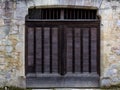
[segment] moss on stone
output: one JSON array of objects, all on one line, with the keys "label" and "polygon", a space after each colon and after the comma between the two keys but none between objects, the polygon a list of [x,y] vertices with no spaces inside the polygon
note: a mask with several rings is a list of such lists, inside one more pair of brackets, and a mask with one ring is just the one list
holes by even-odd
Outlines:
[{"label": "moss on stone", "polygon": [[120,90],[120,84],[116,84],[118,85],[112,85],[108,87],[101,87],[102,90]]}]

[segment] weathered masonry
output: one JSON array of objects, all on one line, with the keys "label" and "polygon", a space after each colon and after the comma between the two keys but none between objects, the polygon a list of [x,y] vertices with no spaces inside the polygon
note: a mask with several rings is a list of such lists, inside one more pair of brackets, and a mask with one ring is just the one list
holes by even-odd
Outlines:
[{"label": "weathered masonry", "polygon": [[116,0],[0,0],[0,86],[4,86],[9,85],[23,87],[46,88],[51,87],[92,87],[109,86],[115,84],[119,84],[120,82],[120,36],[120,1]]}]

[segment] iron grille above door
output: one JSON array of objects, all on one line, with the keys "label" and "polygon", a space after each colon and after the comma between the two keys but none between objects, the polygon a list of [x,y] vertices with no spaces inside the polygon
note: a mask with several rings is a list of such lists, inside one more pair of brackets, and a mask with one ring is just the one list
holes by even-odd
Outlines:
[{"label": "iron grille above door", "polygon": [[42,9],[38,9],[34,8],[36,9],[31,9],[29,10],[29,14],[26,19],[26,48],[26,56],[26,77],[27,87],[47,88],[48,87],[97,87],[99,86],[100,66],[100,22],[96,14],[97,10],[90,10],[74,9],[70,8],[66,9],[62,8]]},{"label": "iron grille above door", "polygon": [[29,13],[28,18],[31,19],[41,19],[45,20],[45,19],[49,20],[50,19],[55,19],[53,20],[58,19],[73,19],[71,20],[76,19],[87,19],[85,20],[91,19],[95,19],[93,20],[98,19],[97,15],[95,14],[97,14],[97,10],[92,10],[84,9],[70,8],[65,9],[67,8],[41,8],[43,9],[35,8],[31,8],[33,9],[29,9]]}]

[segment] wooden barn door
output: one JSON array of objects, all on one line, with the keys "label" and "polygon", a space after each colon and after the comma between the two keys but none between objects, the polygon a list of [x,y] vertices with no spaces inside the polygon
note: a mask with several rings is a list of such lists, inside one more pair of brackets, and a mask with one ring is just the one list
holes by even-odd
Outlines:
[{"label": "wooden barn door", "polygon": [[28,21],[30,20],[26,21],[26,48],[25,46],[26,52],[26,79],[27,87],[45,88],[52,87],[97,87],[99,86],[100,66],[100,26],[99,28],[100,22],[98,21],[69,21]]}]

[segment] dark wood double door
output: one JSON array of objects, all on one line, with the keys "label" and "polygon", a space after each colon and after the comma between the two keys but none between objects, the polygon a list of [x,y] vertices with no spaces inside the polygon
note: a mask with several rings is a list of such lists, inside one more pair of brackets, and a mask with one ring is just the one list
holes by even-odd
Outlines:
[{"label": "dark wood double door", "polygon": [[39,88],[54,87],[98,87],[99,85],[100,65],[100,34],[99,21],[70,21],[26,21],[26,71],[26,75],[27,87],[35,87]]}]

